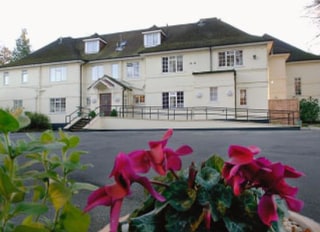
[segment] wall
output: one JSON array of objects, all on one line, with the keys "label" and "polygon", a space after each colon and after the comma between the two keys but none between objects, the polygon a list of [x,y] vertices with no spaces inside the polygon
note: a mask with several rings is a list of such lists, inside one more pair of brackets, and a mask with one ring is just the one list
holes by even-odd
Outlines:
[{"label": "wall", "polygon": [[270,122],[274,124],[281,124],[296,125],[300,123],[299,105],[299,101],[296,99],[272,99],[270,100],[269,101],[269,112]]}]

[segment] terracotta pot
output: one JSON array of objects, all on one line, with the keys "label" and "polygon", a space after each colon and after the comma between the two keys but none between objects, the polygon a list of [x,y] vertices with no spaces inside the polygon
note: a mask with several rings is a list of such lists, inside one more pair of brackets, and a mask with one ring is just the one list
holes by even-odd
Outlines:
[{"label": "terracotta pot", "polygon": [[[290,211],[289,212],[289,218],[300,226],[303,230],[303,231],[310,232],[320,232],[320,224],[313,220],[314,219],[309,218],[297,213]],[[109,232],[110,228],[109,229],[109,225],[108,225],[98,232]],[[125,221],[128,217],[130,215],[125,215],[125,216],[120,218],[120,221]]]}]

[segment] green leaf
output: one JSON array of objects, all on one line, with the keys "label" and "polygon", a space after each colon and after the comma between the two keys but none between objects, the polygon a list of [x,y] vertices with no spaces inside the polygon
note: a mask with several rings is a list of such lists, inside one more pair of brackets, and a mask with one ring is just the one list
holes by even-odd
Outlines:
[{"label": "green leaf", "polygon": [[227,231],[238,232],[247,232],[248,230],[246,228],[245,224],[238,222],[233,221],[230,219],[226,217],[223,218],[223,219],[225,223],[226,227],[229,230]]},{"label": "green leaf", "polygon": [[205,163],[205,164],[207,167],[211,167],[215,169],[220,173],[222,173],[223,165],[224,165],[224,161],[221,157],[217,155],[214,155],[210,157]]},{"label": "green leaf", "polygon": [[220,174],[217,170],[210,167],[203,167],[197,174],[196,179],[196,183],[201,186],[207,188],[205,189],[210,189],[217,184],[220,180]]},{"label": "green leaf", "polygon": [[72,189],[73,191],[86,190],[93,191],[97,189],[99,187],[89,183],[76,182],[72,184]]},{"label": "green leaf", "polygon": [[44,228],[40,228],[36,226],[20,225],[18,225],[14,230],[13,232],[49,232],[51,231],[47,229],[43,227]]},{"label": "green leaf", "polygon": [[11,132],[18,131],[20,126],[18,120],[12,115],[8,112],[1,109],[0,110],[0,132],[6,133]]},{"label": "green leaf", "polygon": [[49,185],[49,195],[53,205],[56,211],[62,208],[69,200],[71,196],[71,190],[60,183],[54,182]]},{"label": "green leaf", "polygon": [[37,203],[33,203],[23,202],[18,204],[17,203],[15,210],[15,214],[22,213],[29,215],[35,215],[35,216],[43,214],[47,212],[48,211],[48,207],[45,205]]},{"label": "green leaf", "polygon": [[170,184],[169,188],[166,189],[163,193],[164,196],[167,200],[170,205],[178,211],[185,211],[191,208],[191,207],[195,201],[196,197],[196,191],[193,189],[188,187],[188,183],[184,181],[177,181]]},{"label": "green leaf", "polygon": [[55,141],[55,137],[53,131],[49,130],[48,130],[44,132],[43,132],[40,137],[40,141],[45,144],[51,143]]},{"label": "green leaf", "polygon": [[12,195],[14,192],[18,192],[18,190],[15,186],[13,182],[11,180],[9,176],[0,168],[0,195],[9,201],[10,200]]},{"label": "green leaf", "polygon": [[90,223],[90,215],[88,214],[84,214],[83,211],[69,203],[64,207],[63,213],[61,215],[61,222],[65,230],[65,231],[69,231],[86,232],[88,231]]},{"label": "green leaf", "polygon": [[31,122],[30,118],[23,113],[19,115],[18,114],[17,121],[18,119],[20,129],[23,128],[27,127]]},{"label": "green leaf", "polygon": [[163,207],[161,207],[161,208],[153,210],[138,217],[130,218],[130,231],[149,232],[153,232],[160,231],[158,232],[164,231],[163,228],[163,222],[160,220],[158,220],[162,217],[158,215],[162,213],[161,210],[165,208]]}]

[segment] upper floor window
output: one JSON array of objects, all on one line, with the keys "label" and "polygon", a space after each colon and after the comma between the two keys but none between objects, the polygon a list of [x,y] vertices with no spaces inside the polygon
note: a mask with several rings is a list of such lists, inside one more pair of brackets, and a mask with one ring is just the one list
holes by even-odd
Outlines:
[{"label": "upper floor window", "polygon": [[301,95],[301,78],[295,78],[294,81],[295,95]]},{"label": "upper floor window", "polygon": [[162,57],[162,71],[163,73],[172,72],[182,72],[183,70],[183,56],[181,55],[178,56]]},{"label": "upper floor window", "polygon": [[28,74],[27,70],[22,70],[21,77],[21,83],[27,83],[28,81]]},{"label": "upper floor window", "polygon": [[144,104],[145,102],[145,95],[134,95],[134,100],[135,104]]},{"label": "upper floor window", "polygon": [[93,66],[92,69],[92,80],[94,81],[100,78],[104,75],[103,66],[99,65],[95,65],[97,66]]},{"label": "upper floor window", "polygon": [[148,48],[149,47],[154,47],[161,44],[161,31],[155,31],[151,32],[147,32],[143,33],[144,35],[144,47]]},{"label": "upper floor window", "polygon": [[4,72],[3,77],[3,85],[8,85],[9,83],[9,72]]},{"label": "upper floor window", "polygon": [[139,78],[139,62],[130,62],[132,63],[127,63],[127,78]]},{"label": "upper floor window", "polygon": [[100,43],[98,39],[93,39],[95,40],[89,40],[85,41],[85,53],[87,54],[91,54],[98,53],[98,51],[99,53]]},{"label": "upper floor window", "polygon": [[233,50],[229,51],[221,52],[218,53],[219,63],[219,67],[230,67],[239,66],[243,65],[243,51],[241,50]]},{"label": "upper floor window", "polygon": [[119,79],[119,65],[117,64],[112,64],[111,70],[112,68],[111,72],[112,70],[112,74],[111,74],[113,78],[118,79]]},{"label": "upper floor window", "polygon": [[66,79],[66,67],[54,67],[50,69],[50,81],[53,82],[65,81]]},{"label": "upper floor window", "polygon": [[215,102],[218,101],[218,87],[210,87],[210,100],[211,102]]}]

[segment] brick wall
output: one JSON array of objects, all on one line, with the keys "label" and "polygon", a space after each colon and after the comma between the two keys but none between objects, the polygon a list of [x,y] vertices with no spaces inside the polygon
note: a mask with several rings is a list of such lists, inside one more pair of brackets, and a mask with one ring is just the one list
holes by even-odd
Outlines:
[{"label": "brick wall", "polygon": [[270,122],[276,124],[295,125],[299,124],[300,119],[299,108],[299,100],[297,99],[272,99],[271,101],[270,99],[268,103],[269,107],[269,116]]}]

